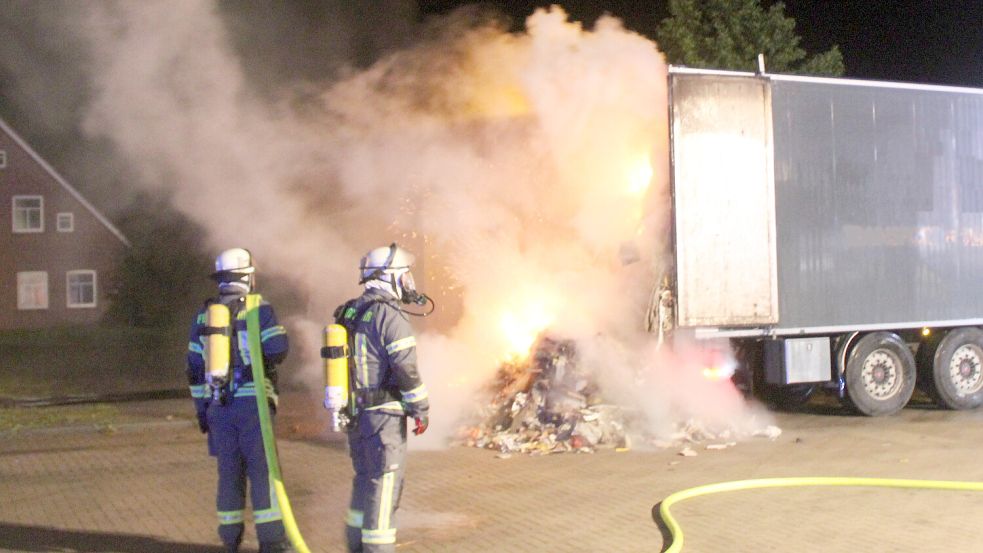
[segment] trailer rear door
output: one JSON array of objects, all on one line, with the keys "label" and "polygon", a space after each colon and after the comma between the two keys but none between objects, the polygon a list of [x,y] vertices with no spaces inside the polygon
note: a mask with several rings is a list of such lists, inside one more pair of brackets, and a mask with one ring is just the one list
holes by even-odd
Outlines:
[{"label": "trailer rear door", "polygon": [[778,323],[772,125],[770,86],[766,79],[751,77],[738,78],[703,74],[670,73],[671,146],[676,267],[677,325],[687,327],[763,325]]}]

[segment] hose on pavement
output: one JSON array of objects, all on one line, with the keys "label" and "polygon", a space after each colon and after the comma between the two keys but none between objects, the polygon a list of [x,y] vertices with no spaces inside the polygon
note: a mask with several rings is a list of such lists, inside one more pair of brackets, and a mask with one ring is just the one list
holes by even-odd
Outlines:
[{"label": "hose on pavement", "polygon": [[836,487],[882,487],[916,489],[928,489],[958,491],[983,491],[983,482],[899,479],[852,477],[790,477],[743,480],[718,483],[689,488],[672,494],[662,501],[659,510],[659,515],[671,534],[670,546],[662,553],[677,553],[682,550],[684,539],[682,530],[669,509],[675,504],[695,497],[733,491],[767,488],[817,486]]}]

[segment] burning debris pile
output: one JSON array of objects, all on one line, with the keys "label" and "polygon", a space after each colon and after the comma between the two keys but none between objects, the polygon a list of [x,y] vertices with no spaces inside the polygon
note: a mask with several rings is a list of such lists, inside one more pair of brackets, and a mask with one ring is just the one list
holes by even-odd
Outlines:
[{"label": "burning debris pile", "polygon": [[489,404],[479,409],[477,416],[479,422],[463,429],[459,441],[466,446],[499,450],[504,457],[515,452],[536,455],[568,452],[591,453],[598,449],[628,450],[631,446],[632,436],[650,447],[679,449],[679,455],[694,456],[696,447],[712,450],[725,449],[736,445],[737,440],[754,436],[776,439],[782,430],[772,425],[756,425],[752,430],[741,431],[730,428],[715,430],[695,419],[679,423],[670,435],[657,437],[638,433],[638,429],[645,427],[639,413],[630,408],[603,402],[599,387],[587,369],[578,363],[574,341],[558,340],[543,337],[539,339],[529,359],[503,364],[490,387],[492,398]]},{"label": "burning debris pile", "polygon": [[503,364],[492,386],[493,397],[491,403],[479,411],[480,423],[464,430],[463,440],[468,446],[500,450],[504,453],[518,452],[538,455],[565,452],[592,452],[598,448],[629,448],[626,419],[630,414],[618,406],[603,403],[596,384],[577,362],[574,342],[541,338],[528,360]]}]

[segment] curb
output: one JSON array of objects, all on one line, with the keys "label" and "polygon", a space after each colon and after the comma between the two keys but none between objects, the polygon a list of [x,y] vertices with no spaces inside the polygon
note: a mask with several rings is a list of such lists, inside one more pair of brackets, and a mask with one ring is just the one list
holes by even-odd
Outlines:
[{"label": "curb", "polygon": [[189,392],[185,389],[164,389],[147,391],[119,393],[75,395],[50,397],[35,397],[23,398],[4,396],[0,396],[0,408],[17,407],[39,407],[96,403],[114,403],[187,398]]},{"label": "curb", "polygon": [[0,439],[19,437],[42,436],[54,436],[70,434],[85,434],[89,433],[108,434],[142,431],[156,429],[164,429],[184,427],[197,428],[197,422],[183,419],[176,419],[168,421],[155,421],[127,422],[115,424],[100,424],[45,427],[33,427],[17,428],[12,430],[0,431]]}]

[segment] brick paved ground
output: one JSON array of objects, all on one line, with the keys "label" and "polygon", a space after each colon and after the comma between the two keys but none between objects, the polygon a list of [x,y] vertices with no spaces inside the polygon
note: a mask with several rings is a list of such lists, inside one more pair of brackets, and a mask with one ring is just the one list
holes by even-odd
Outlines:
[{"label": "brick paved ground", "polygon": [[[782,415],[777,422],[785,431],[777,441],[758,439],[721,452],[698,449],[699,456],[683,458],[672,450],[498,459],[492,451],[461,448],[409,454],[407,485],[400,511],[399,552],[656,552],[663,547],[663,538],[651,515],[652,506],[668,494],[691,486],[727,480],[779,476],[833,475],[966,480],[983,480],[983,464],[978,461],[983,436],[982,413],[955,413],[910,409],[896,418],[870,419],[814,414]],[[114,433],[53,431],[6,436],[0,441],[0,551],[163,552],[219,551],[214,533],[214,466],[196,429],[186,420],[123,427]],[[983,514],[983,495],[964,492],[796,488],[737,492],[692,500],[673,509],[686,534],[687,553],[778,552],[983,552],[983,533],[977,522]],[[336,440],[281,439],[279,446],[286,484],[304,536],[313,551],[342,551],[341,522],[350,488],[351,469],[342,444]],[[281,435],[289,435],[296,426],[286,416],[280,423]],[[254,533],[247,529],[247,545],[255,549]]]}]

